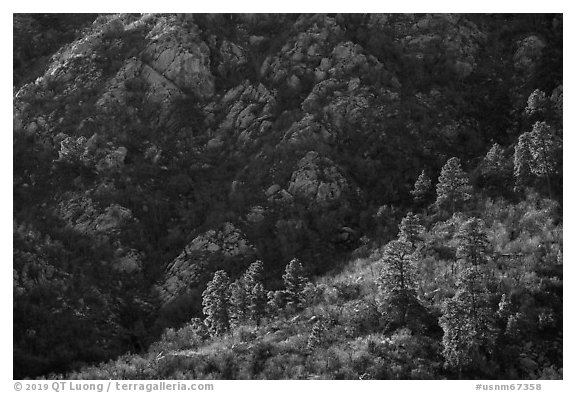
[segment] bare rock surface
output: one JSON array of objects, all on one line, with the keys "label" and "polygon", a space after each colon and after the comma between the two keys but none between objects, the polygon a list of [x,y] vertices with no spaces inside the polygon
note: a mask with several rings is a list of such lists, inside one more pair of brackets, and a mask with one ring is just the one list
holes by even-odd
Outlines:
[{"label": "bare rock surface", "polygon": [[288,189],[291,194],[302,197],[310,202],[322,205],[329,205],[338,201],[349,189],[349,184],[336,165],[329,159],[314,151],[309,151],[298,163],[297,169],[292,175]]}]

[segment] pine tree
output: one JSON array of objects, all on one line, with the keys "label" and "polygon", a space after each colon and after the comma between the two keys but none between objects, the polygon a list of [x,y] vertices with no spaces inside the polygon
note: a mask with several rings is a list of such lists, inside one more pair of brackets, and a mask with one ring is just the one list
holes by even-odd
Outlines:
[{"label": "pine tree", "polygon": [[550,126],[544,122],[538,121],[533,126],[530,136],[530,140],[529,147],[531,156],[530,165],[532,172],[539,177],[545,177],[548,185],[549,196],[551,196],[551,178],[556,172],[558,165],[558,159],[561,148],[561,142],[557,140]]},{"label": "pine tree", "polygon": [[[258,285],[262,286],[262,291],[264,291],[262,282],[263,278],[263,265],[261,261],[256,261],[250,265],[241,278],[235,281],[231,286],[231,296],[230,300],[231,304],[230,315],[232,325],[237,326],[245,322],[250,319],[256,321],[250,311],[251,308],[258,308],[261,306],[252,304],[252,301],[260,301],[260,298],[254,298],[253,295],[254,288]],[[267,297],[264,293],[264,299]]]},{"label": "pine tree", "polygon": [[481,168],[482,179],[483,179],[485,188],[500,191],[506,190],[509,186],[512,179],[512,169],[510,166],[510,162],[506,157],[504,148],[495,142],[485,156],[482,163]]},{"label": "pine tree", "polygon": [[285,288],[285,293],[286,305],[295,307],[296,309],[300,309],[303,305],[305,301],[304,296],[304,290],[309,281],[305,276],[302,265],[297,259],[293,259],[286,267],[284,276],[282,276]]},{"label": "pine tree", "polygon": [[473,267],[467,266],[459,273],[456,285],[457,289],[457,293],[462,299],[466,300],[466,304],[471,318],[474,319],[479,318],[483,309],[489,307],[488,302],[489,293],[488,289],[489,279],[489,275],[485,266],[475,266]]},{"label": "pine tree", "polygon": [[536,89],[530,95],[527,100],[527,105],[525,109],[525,113],[530,116],[542,115],[549,111],[550,105],[550,100],[542,90]]},{"label": "pine tree", "polygon": [[430,196],[432,187],[431,183],[431,179],[427,176],[424,169],[414,184],[414,189],[410,192],[416,202],[422,202],[426,200]]},{"label": "pine tree", "polygon": [[230,286],[230,322],[233,327],[238,326],[247,320],[248,314],[249,295],[247,292],[246,287],[242,279],[234,281]]},{"label": "pine tree", "polygon": [[436,205],[440,208],[447,206],[452,214],[455,210],[456,206],[470,199],[472,190],[467,177],[466,173],[462,170],[459,158],[453,157],[446,162],[441,171],[436,189],[437,195]]},{"label": "pine tree", "polygon": [[538,121],[533,126],[532,131],[521,134],[515,149],[514,163],[515,189],[517,190],[527,185],[530,174],[545,178],[550,198],[552,194],[551,178],[558,173],[558,169],[561,167],[562,143],[561,139],[552,128],[546,122]]},{"label": "pine tree", "polygon": [[260,325],[260,322],[264,317],[266,313],[267,297],[267,293],[264,288],[262,283],[258,282],[254,286],[250,295],[248,308],[250,317],[251,320],[256,322],[257,325]]},{"label": "pine tree", "polygon": [[489,276],[486,263],[488,261],[490,249],[489,244],[482,220],[475,218],[471,218],[462,227],[456,236],[459,242],[457,250],[457,256],[463,264],[463,268],[458,277],[456,285],[457,289],[455,296],[445,302],[442,309],[443,314],[439,322],[444,331],[443,344],[443,351],[447,364],[461,372],[463,368],[483,361],[492,351],[495,339],[493,311],[491,308],[488,288]]},{"label": "pine tree", "polygon": [[319,345],[321,345],[324,338],[325,333],[326,329],[325,323],[322,319],[318,319],[314,324],[310,335],[308,339],[307,346],[307,351],[311,351]]},{"label": "pine tree", "polygon": [[416,215],[415,215],[410,211],[402,220],[399,226],[399,239],[405,241],[409,243],[414,250],[417,244],[422,241],[422,234],[424,231],[424,227],[420,223],[420,218]]},{"label": "pine tree", "polygon": [[259,260],[253,263],[249,266],[247,270],[244,274],[244,281],[247,291],[250,293],[255,285],[262,282],[264,278],[264,274],[263,263]]},{"label": "pine tree", "polygon": [[515,147],[514,162],[514,167],[515,189],[517,191],[524,187],[528,184],[529,177],[531,172],[530,165],[531,158],[529,146],[529,137],[528,133],[521,134]]},{"label": "pine tree", "polygon": [[444,302],[442,309],[442,316],[438,321],[444,332],[443,341],[443,354],[448,365],[461,371],[465,367],[473,365],[477,366],[490,355],[494,348],[496,336],[495,329],[494,313],[489,302],[489,295],[485,286],[477,285],[483,281],[479,279],[477,270],[467,268],[462,274],[458,284],[458,289],[454,297]]},{"label": "pine tree", "polygon": [[463,224],[456,236],[458,243],[456,255],[463,264],[463,269],[460,273],[457,283],[457,289],[469,295],[471,301],[470,306],[474,315],[477,307],[476,300],[486,295],[489,278],[487,263],[491,252],[490,247],[483,220],[476,218],[471,218]]},{"label": "pine tree", "polygon": [[216,271],[213,278],[208,284],[206,289],[202,295],[203,312],[206,316],[205,323],[212,335],[219,335],[228,331],[230,327],[229,321],[230,293],[230,281],[226,272],[222,270]]},{"label": "pine tree", "polygon": [[477,266],[486,263],[490,252],[489,247],[489,243],[485,229],[484,223],[481,219],[475,218],[471,218],[464,223],[456,235],[456,238],[459,242],[457,249],[456,256],[473,266]]},{"label": "pine tree", "polygon": [[487,175],[500,175],[505,169],[505,159],[504,150],[499,144],[495,143],[487,153],[484,159],[484,173]]},{"label": "pine tree", "polygon": [[378,278],[379,296],[379,305],[382,312],[402,325],[405,325],[407,313],[412,305],[416,302],[416,274],[415,274],[413,250],[411,244],[404,240],[393,240],[386,245],[382,260],[382,271]]},{"label": "pine tree", "polygon": [[443,349],[442,353],[448,366],[458,370],[460,379],[462,369],[474,363],[476,353],[479,353],[479,344],[475,337],[475,330],[468,318],[466,304],[456,297],[446,301],[442,307],[442,315],[439,320],[439,324],[442,328],[444,332],[442,341]]}]

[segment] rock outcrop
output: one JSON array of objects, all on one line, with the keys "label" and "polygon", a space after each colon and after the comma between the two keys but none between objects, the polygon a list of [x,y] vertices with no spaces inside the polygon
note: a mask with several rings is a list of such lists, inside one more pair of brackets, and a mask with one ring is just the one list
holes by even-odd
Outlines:
[{"label": "rock outcrop", "polygon": [[246,215],[246,219],[248,222],[256,224],[262,222],[265,218],[266,210],[261,206],[253,206],[250,210],[248,214]]},{"label": "rock outcrop", "polygon": [[247,80],[241,85],[229,90],[222,98],[219,106],[216,111],[223,113],[225,117],[220,123],[216,132],[220,140],[226,139],[236,141],[238,147],[243,148],[252,146],[257,142],[258,138],[270,131],[272,124],[271,120],[275,109],[276,103],[275,92],[270,92],[262,83],[256,86],[249,84]]},{"label": "rock outcrop", "polygon": [[238,70],[242,67],[248,63],[247,53],[245,49],[236,43],[224,40],[221,45],[219,51],[221,62],[217,67],[219,74],[223,76],[226,76]]},{"label": "rock outcrop", "polygon": [[463,79],[470,75],[477,66],[477,55],[480,47],[487,37],[472,21],[457,14],[428,14],[421,17],[416,15],[408,15],[395,26],[399,29],[406,29],[407,33],[403,39],[403,43],[415,59],[421,60],[430,54],[431,50],[441,51],[449,55],[451,61],[447,64],[458,78]]},{"label": "rock outcrop", "polygon": [[349,192],[350,186],[347,180],[341,173],[337,166],[329,159],[314,151],[310,151],[298,162],[297,169],[292,175],[288,189],[291,194],[305,199],[310,203],[322,206],[328,206],[338,202]]},{"label": "rock outcrop", "polygon": [[121,248],[116,251],[112,265],[112,268],[120,272],[129,274],[141,271],[142,266],[142,262],[140,253],[133,249],[125,250]]},{"label": "rock outcrop", "polygon": [[255,250],[254,246],[245,238],[244,234],[231,223],[226,222],[222,228],[210,230],[196,237],[187,245],[183,251],[168,267],[164,282],[159,288],[160,297],[165,304],[173,300],[180,294],[190,285],[197,283],[199,270],[199,265],[213,255],[218,255],[224,258],[232,258],[254,254]]},{"label": "rock outcrop", "polygon": [[58,207],[59,216],[73,228],[79,232],[87,235],[99,237],[103,236],[107,238],[119,234],[122,228],[133,219],[133,215],[130,210],[117,204],[112,204],[103,209],[98,208],[90,197],[79,195],[65,195],[65,197]]},{"label": "rock outcrop", "polygon": [[[210,50],[207,44],[200,39],[196,27],[192,24],[179,22],[175,16],[144,15],[136,21],[128,23],[128,17],[109,16],[97,19],[88,34],[64,47],[54,55],[46,72],[33,83],[23,86],[15,96],[25,99],[50,98],[50,86],[62,86],[62,91],[58,92],[59,100],[63,101],[67,96],[70,101],[62,113],[52,112],[53,116],[64,116],[59,119],[50,119],[48,129],[58,129],[64,123],[73,121],[78,125],[83,119],[71,118],[79,115],[75,112],[91,111],[93,116],[102,115],[101,123],[118,118],[118,113],[129,116],[130,121],[137,127],[140,123],[142,101],[159,105],[160,111],[157,119],[160,124],[168,120],[168,115],[175,100],[190,95],[203,99],[214,96],[215,83],[210,67]],[[15,124],[18,129],[27,129],[34,119],[28,117],[30,113],[22,103],[15,103]],[[86,91],[92,91],[91,96],[85,100],[74,99]]]},{"label": "rock outcrop", "polygon": [[297,91],[301,89],[304,82],[314,81],[323,75],[317,76],[315,70],[323,58],[328,57],[333,45],[343,37],[344,32],[336,22],[334,18],[330,18],[318,15],[303,15],[294,23],[302,32],[283,46],[278,55],[266,58],[260,69],[260,75],[270,80],[274,85],[286,87],[292,90]]},{"label": "rock outcrop", "polygon": [[332,130],[329,131],[326,127],[317,120],[315,116],[311,114],[307,114],[298,121],[292,124],[288,130],[284,133],[283,142],[294,146],[306,145],[311,143],[317,145],[330,144],[334,142],[336,138],[335,132]]},{"label": "rock outcrop", "polygon": [[147,68],[143,70],[146,80],[157,81],[160,75],[179,89],[205,98],[214,95],[214,78],[210,71],[210,52],[208,46],[198,38],[194,28],[187,29],[180,25],[174,23],[173,18],[161,18],[147,36],[149,43],[144,51],[143,56]]},{"label": "rock outcrop", "polygon": [[110,142],[103,144],[99,143],[97,134],[95,134],[89,139],[82,136],[77,138],[71,137],[62,133],[53,138],[61,145],[58,152],[58,161],[74,164],[81,164],[92,168],[102,174],[120,170],[124,165],[124,161],[128,153],[125,146],[116,147]]}]

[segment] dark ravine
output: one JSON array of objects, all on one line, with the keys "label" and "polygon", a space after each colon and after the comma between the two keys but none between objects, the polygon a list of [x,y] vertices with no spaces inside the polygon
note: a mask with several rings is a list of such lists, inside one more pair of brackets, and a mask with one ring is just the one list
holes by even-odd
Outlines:
[{"label": "dark ravine", "polygon": [[[562,43],[562,15],[349,14],[108,14],[102,15],[14,14],[14,378],[37,377],[157,379],[446,378],[521,379],[562,378]],[[206,331],[203,293],[217,271],[224,270],[230,282],[241,279],[256,260],[262,261],[261,287],[246,289],[254,310],[265,307],[265,319],[248,313],[227,332]],[[290,263],[293,280],[309,281],[302,293],[286,288],[285,269]],[[460,337],[451,330],[456,324],[472,324],[483,332]],[[469,311],[468,299],[477,295],[485,302]],[[423,172],[430,182],[421,182],[415,193],[414,185]],[[419,225],[403,220],[412,211]],[[402,271],[398,290],[394,267]]]}]

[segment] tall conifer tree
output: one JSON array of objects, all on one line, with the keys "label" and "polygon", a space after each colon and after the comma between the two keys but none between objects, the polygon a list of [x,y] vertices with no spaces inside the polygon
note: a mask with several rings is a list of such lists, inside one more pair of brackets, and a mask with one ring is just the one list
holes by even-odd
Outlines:
[{"label": "tall conifer tree", "polygon": [[216,271],[213,278],[208,284],[206,289],[202,295],[203,312],[206,316],[205,323],[212,335],[219,335],[228,331],[230,327],[229,319],[230,297],[230,281],[226,272],[222,270]]},{"label": "tall conifer tree", "polygon": [[449,159],[442,169],[438,181],[437,188],[436,186],[437,196],[436,205],[440,208],[447,207],[452,214],[458,205],[470,199],[472,190],[467,177],[466,173],[462,170],[459,158],[454,157]]}]

